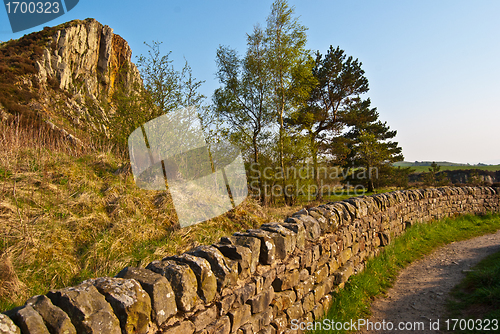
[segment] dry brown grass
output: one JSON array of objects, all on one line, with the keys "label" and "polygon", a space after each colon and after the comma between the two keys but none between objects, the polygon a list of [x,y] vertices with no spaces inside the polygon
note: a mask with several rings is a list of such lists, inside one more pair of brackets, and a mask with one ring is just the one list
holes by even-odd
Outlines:
[{"label": "dry brown grass", "polygon": [[11,259],[11,255],[7,253],[2,253],[0,256],[0,299],[9,298],[15,300],[18,296],[23,295],[26,289],[25,285],[19,281],[18,277],[12,263]]},{"label": "dry brown grass", "polygon": [[[221,237],[239,231],[257,227],[270,220],[267,210],[262,208],[253,200],[249,198],[236,209],[212,220],[181,229],[176,228],[176,215],[170,198],[164,192],[143,190],[136,187],[132,175],[127,172],[127,163],[107,147],[94,148],[76,147],[69,142],[57,140],[40,130],[24,129],[13,124],[0,123],[0,240],[0,258],[2,289],[0,293],[0,311],[19,305],[32,295],[45,293],[50,289],[77,284],[88,277],[113,276],[127,265],[144,266],[153,260],[180,253],[198,245],[217,242]],[[275,212],[272,217],[277,219],[282,212]]]}]

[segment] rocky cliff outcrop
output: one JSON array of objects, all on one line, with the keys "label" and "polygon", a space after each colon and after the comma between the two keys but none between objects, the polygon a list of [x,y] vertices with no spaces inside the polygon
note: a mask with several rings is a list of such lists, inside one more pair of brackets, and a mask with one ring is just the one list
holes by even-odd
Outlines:
[{"label": "rocky cliff outcrop", "polygon": [[[33,112],[53,129],[76,134],[81,130],[80,135],[91,132],[103,133],[109,137],[108,126],[116,110],[115,92],[121,91],[127,95],[133,94],[142,83],[138,69],[131,61],[132,52],[127,42],[121,37],[113,33],[113,29],[93,19],[72,21],[56,27],[46,28],[42,31],[25,36],[19,40],[3,43],[0,47],[5,60],[13,62],[25,61],[21,68],[34,68],[23,72],[17,71],[8,74],[17,78],[12,86],[26,93],[25,101],[16,102]],[[0,110],[2,105],[12,115],[19,109],[0,101]]]},{"label": "rocky cliff outcrop", "polygon": [[[500,171],[490,171],[478,169],[464,169],[462,170],[451,170],[441,171],[436,174],[436,179],[439,180],[443,179],[448,181],[452,184],[462,184],[483,185],[490,186],[496,184],[500,182]],[[416,173],[410,174],[409,179],[410,182],[425,182],[427,173]]]},{"label": "rocky cliff outcrop", "polygon": [[48,78],[55,78],[60,89],[70,93],[64,109],[67,118],[76,124],[85,124],[95,131],[102,132],[108,137],[108,124],[115,111],[112,96],[117,89],[121,89],[128,93],[134,90],[134,84],[140,84],[141,80],[138,70],[131,61],[132,52],[127,42],[121,37],[113,33],[113,29],[100,23],[93,19],[87,19],[56,32],[53,36],[49,46],[45,49],[41,60],[37,64],[39,82],[47,82]]},{"label": "rocky cliff outcrop", "polygon": [[132,83],[140,81],[138,69],[131,62],[132,51],[125,40],[121,37],[113,33],[113,29],[98,22],[94,19],[88,19],[84,21],[72,21],[76,24],[57,31],[53,37],[48,48],[44,50],[42,59],[37,62],[38,75],[41,82],[47,82],[47,78],[57,78],[60,88],[80,94],[84,94],[94,100],[98,98],[108,98],[114,91],[116,82],[119,76],[123,80],[124,88],[130,90]]}]

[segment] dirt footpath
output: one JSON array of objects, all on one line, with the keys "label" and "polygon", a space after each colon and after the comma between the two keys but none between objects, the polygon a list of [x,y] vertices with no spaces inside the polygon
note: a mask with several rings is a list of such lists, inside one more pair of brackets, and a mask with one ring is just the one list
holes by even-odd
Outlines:
[{"label": "dirt footpath", "polygon": [[386,329],[367,331],[365,327],[360,333],[446,333],[451,333],[451,331],[430,330],[430,322],[435,323],[439,319],[441,326],[445,325],[446,315],[445,304],[449,291],[465,277],[465,272],[475,265],[483,258],[500,250],[500,230],[496,233],[487,235],[464,241],[452,243],[437,250],[433,253],[420,260],[416,261],[402,271],[395,284],[383,297],[375,300],[372,304],[371,309],[372,315],[369,321],[373,323],[392,322],[395,330],[400,322],[419,322],[425,324],[425,330],[412,331],[404,329],[391,331]]}]

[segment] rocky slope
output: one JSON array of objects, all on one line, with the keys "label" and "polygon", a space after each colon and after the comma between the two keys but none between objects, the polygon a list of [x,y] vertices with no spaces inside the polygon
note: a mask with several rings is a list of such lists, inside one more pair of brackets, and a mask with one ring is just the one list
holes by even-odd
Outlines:
[{"label": "rocky slope", "polygon": [[100,23],[94,19],[77,20],[25,36],[18,40],[0,44],[0,74],[6,75],[0,81],[0,90],[4,91],[0,96],[0,113],[3,119],[12,118],[13,115],[35,118],[49,125],[52,129],[78,141],[78,137],[87,137],[88,133],[109,135],[108,131],[109,125],[116,112],[116,100],[113,95],[120,91],[128,95],[135,93],[142,84],[138,69],[131,61],[132,52],[127,42],[121,37],[113,33],[113,29]]},{"label": "rocky slope", "polygon": [[[500,181],[500,171],[491,171],[476,169],[468,169],[467,170],[465,166],[463,170],[451,170],[441,171],[436,174],[437,179],[445,178],[447,180],[452,184],[479,184],[488,186],[497,185]],[[427,173],[414,173],[409,175],[409,182],[424,182],[426,177]]]}]

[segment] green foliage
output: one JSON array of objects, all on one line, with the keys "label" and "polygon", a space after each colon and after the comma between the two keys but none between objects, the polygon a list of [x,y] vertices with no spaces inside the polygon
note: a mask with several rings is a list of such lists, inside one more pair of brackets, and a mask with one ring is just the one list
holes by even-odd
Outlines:
[{"label": "green foliage", "polygon": [[[472,170],[470,169],[489,171],[500,171],[500,165],[492,165],[482,166],[474,165],[466,166],[468,165],[460,166],[451,166],[441,165],[440,163],[441,171],[467,170]],[[428,167],[424,166],[409,166],[413,168],[414,168],[416,173],[426,172],[428,171]]]},{"label": "green foliage", "polygon": [[[126,151],[128,137],[134,130],[148,121],[178,108],[192,106],[201,108],[205,97],[197,91],[203,82],[197,80],[193,77],[191,67],[186,63],[180,72],[175,70],[169,57],[170,53],[162,55],[160,48],[161,42],[154,41],[151,45],[145,43],[149,48],[147,56],[139,56],[137,64],[144,84],[138,83],[129,90],[125,89],[123,80],[121,80],[113,96],[113,101],[117,111],[111,122],[111,132],[113,139],[122,149]],[[119,75],[128,71],[128,65],[120,69]]]},{"label": "green foliage", "polygon": [[251,161],[255,164],[258,171],[251,176],[257,178],[261,202],[265,201],[263,181],[259,165],[261,152],[263,148],[269,140],[273,114],[270,105],[270,80],[266,58],[268,52],[264,43],[264,32],[257,26],[252,34],[247,36],[247,53],[241,60],[235,51],[223,46],[218,47],[216,60],[219,69],[217,75],[222,87],[216,90],[213,98],[216,118],[225,127],[224,132],[243,152],[247,161]]},{"label": "green foliage", "polygon": [[428,169],[429,172],[424,176],[424,183],[429,186],[442,186],[446,185],[450,182],[447,178],[445,173],[439,172],[441,170],[441,166],[436,163],[437,162],[432,162],[431,166]]},{"label": "green foliage", "polygon": [[413,173],[415,170],[410,167],[407,167],[403,168],[399,166],[397,167],[391,167],[392,174],[386,184],[387,185],[389,184],[394,185],[399,188],[404,189],[408,188],[409,182],[409,175]]},{"label": "green foliage", "polygon": [[293,161],[297,161],[297,154],[300,150],[295,146],[304,141],[285,124],[285,119],[309,94],[313,79],[312,72],[313,61],[305,47],[306,41],[306,29],[294,16],[294,10],[285,0],[276,0],[271,7],[271,13],[267,19],[267,26],[264,30],[259,26],[255,27],[253,33],[247,36],[247,51],[243,57],[239,57],[236,51],[225,46],[218,47],[216,60],[218,68],[217,76],[222,86],[216,90],[213,98],[214,106],[208,119],[214,120],[219,128],[219,134],[227,137],[241,148],[246,161],[259,165],[250,174],[257,179],[261,202],[265,202],[264,188],[271,187],[279,181],[282,189],[290,185],[285,174],[283,178],[263,181],[262,171],[265,167],[280,168],[284,170]]},{"label": "green foliage", "polygon": [[[272,5],[265,30],[256,25],[252,34],[248,35],[246,54],[242,57],[238,56],[237,51],[221,45],[217,51],[218,78],[222,86],[215,91],[212,110],[205,117],[205,124],[212,123],[219,135],[228,138],[242,149],[245,160],[260,165],[247,173],[251,177],[257,176],[262,202],[266,202],[261,191],[274,186],[292,190],[289,195],[282,195],[286,204],[292,204],[299,188],[306,185],[316,189],[316,200],[322,199],[324,185],[318,172],[306,179],[290,177],[285,173],[275,173],[284,177],[261,178],[262,170],[268,168],[285,171],[291,168],[297,169],[312,162],[314,172],[320,167],[332,164],[351,167],[378,168],[384,175],[376,181],[378,187],[391,183],[406,186],[407,169],[395,171],[388,164],[402,159],[401,150],[395,142],[388,141],[397,133],[390,130],[386,123],[379,121],[376,109],[370,107],[370,99],[364,100],[360,96],[368,91],[368,80],[359,60],[345,54],[344,49],[330,47],[325,56],[317,52],[314,59],[306,48],[306,27],[301,24],[286,0],[276,0]],[[371,191],[374,187],[374,180],[368,180],[366,184]]]},{"label": "green foliage", "polygon": [[[272,102],[279,129],[278,136],[278,151],[279,165],[282,170],[286,170],[285,159],[285,143],[286,139],[285,118],[289,116],[294,107],[302,102],[302,98],[307,98],[308,92],[307,86],[295,84],[298,82],[310,82],[312,75],[310,69],[313,63],[309,61],[309,52],[305,47],[307,40],[306,32],[307,28],[299,23],[298,18],[294,17],[294,8],[289,6],[286,0],[276,0],[271,7],[271,13],[268,17],[265,40],[268,46],[268,60],[272,86]],[[282,181],[283,189],[288,187],[286,174]],[[289,201],[285,193],[285,203]]]},{"label": "green foliage", "polygon": [[114,92],[113,96],[113,100],[115,104],[116,114],[111,120],[110,127],[110,133],[114,142],[118,144],[122,151],[126,151],[128,140],[128,136],[139,126],[153,117],[152,110],[146,108],[143,100],[144,92],[138,84],[135,91],[140,93],[134,94],[129,94],[121,87]]},{"label": "green foliage", "polygon": [[[368,82],[361,67],[361,63],[351,57],[347,58],[343,50],[338,47],[335,49],[331,46],[324,58],[318,51],[312,69],[313,80],[306,82],[305,86],[309,88],[310,93],[299,109],[293,113],[288,121],[290,125],[297,127],[300,131],[304,131],[308,139],[314,167],[317,171],[320,155],[324,155],[332,142],[338,141],[339,135],[346,125],[346,118],[360,101],[359,95],[368,91]],[[319,176],[315,174],[314,178],[318,189],[317,200],[321,199],[322,195],[320,188]]]},{"label": "green foliage", "polygon": [[160,49],[162,42],[154,41],[150,44],[145,43],[149,48],[147,56],[142,55],[138,57],[137,65],[142,78],[146,94],[143,96],[145,107],[150,108],[151,116],[156,117],[163,114],[181,107],[194,106],[200,107],[205,97],[197,91],[204,81],[197,81],[192,75],[192,70],[187,61],[180,72],[174,69],[172,62],[169,58],[170,52],[162,56]]},{"label": "green foliage", "polygon": [[226,134],[245,152],[250,150],[249,159],[258,164],[261,147],[265,145],[270,135],[270,125],[272,121],[272,112],[270,108],[270,79],[266,60],[267,52],[263,39],[263,32],[259,27],[255,27],[253,34],[248,36],[247,41],[248,48],[245,57],[239,58],[236,51],[222,46],[217,50],[217,63],[218,69],[217,76],[223,87],[216,90],[213,97],[215,112],[219,121],[227,125]]},{"label": "green foliage", "polygon": [[431,166],[428,170],[433,173],[437,173],[440,169],[441,167],[434,162],[432,162]]},{"label": "green foliage", "polygon": [[154,113],[160,115],[174,109],[178,108],[181,103],[181,90],[180,73],[173,68],[172,62],[169,58],[170,52],[166,55],[162,55],[160,50],[161,42],[154,41],[151,45],[144,42],[149,48],[147,56],[141,55],[137,61],[137,66],[141,73],[145,90],[148,94],[148,99],[144,102],[148,103],[147,107],[151,111],[153,119],[156,115]]},{"label": "green foliage", "polygon": [[[340,156],[342,157],[340,164],[346,167],[351,166],[364,168],[368,171],[374,171],[374,173],[369,173],[367,178],[355,180],[351,178],[346,180],[367,186],[369,191],[373,191],[376,187],[385,186],[395,172],[392,166],[394,162],[403,161],[402,149],[397,142],[389,141],[396,136],[397,131],[391,131],[386,122],[381,122],[378,118],[378,113],[375,108],[370,108],[370,100],[368,99],[359,103],[347,117],[347,123],[352,128],[342,136],[345,140]],[[338,145],[333,150],[339,152]]]},{"label": "green foliage", "polygon": [[311,75],[310,71],[313,64],[310,62],[309,51],[305,48],[307,40],[306,27],[300,24],[298,18],[294,17],[295,9],[289,6],[286,0],[276,0],[271,7],[271,13],[267,19],[267,25],[264,38],[267,48],[267,61],[272,84],[273,104],[278,122],[282,124],[287,111],[290,111],[299,96],[307,97],[308,91],[302,92],[304,85],[297,85],[297,81],[302,82],[306,81]]}]

